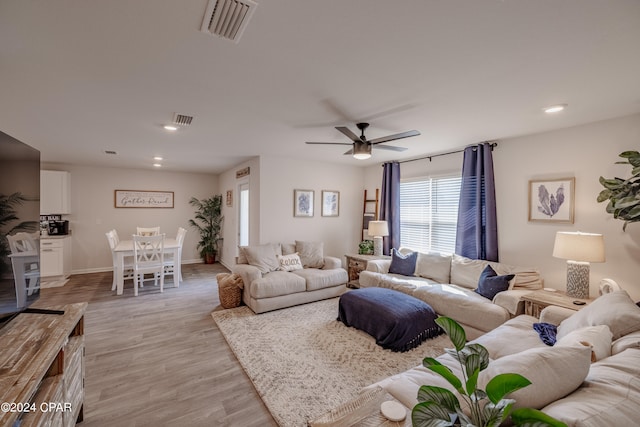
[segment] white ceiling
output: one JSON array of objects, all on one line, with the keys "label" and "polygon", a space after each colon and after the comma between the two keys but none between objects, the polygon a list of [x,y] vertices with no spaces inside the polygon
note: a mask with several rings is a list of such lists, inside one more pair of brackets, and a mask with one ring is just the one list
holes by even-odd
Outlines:
[{"label": "white ceiling", "polygon": [[[42,161],[151,169],[154,154],[165,157],[163,170],[219,173],[255,155],[274,155],[362,165],[441,152],[477,142],[545,131],[640,112],[640,0],[257,0],[259,5],[238,45],[199,31],[208,0],[0,0],[0,129],[42,151]],[[371,160],[359,161],[341,154],[350,147],[305,145],[305,141],[349,142],[334,126],[348,126],[356,133],[355,122],[370,120],[369,139],[416,128],[423,135],[391,143],[410,148],[402,153],[375,150]],[[174,112],[196,116],[193,125],[170,135],[161,126],[171,121]],[[558,116],[544,115],[542,106],[566,102],[570,107]],[[103,150],[116,150],[118,156],[105,155]]]}]

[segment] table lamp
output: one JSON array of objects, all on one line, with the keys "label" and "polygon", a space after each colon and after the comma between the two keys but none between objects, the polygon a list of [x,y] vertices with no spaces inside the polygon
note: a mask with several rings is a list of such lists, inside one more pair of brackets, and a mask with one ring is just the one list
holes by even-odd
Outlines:
[{"label": "table lamp", "polygon": [[383,255],[383,236],[389,236],[388,225],[386,221],[370,221],[368,225],[368,233],[370,237],[373,237],[374,245],[374,255],[380,256]]},{"label": "table lamp", "polygon": [[553,256],[559,258],[567,260],[567,295],[571,297],[584,299],[589,298],[589,276],[590,262],[605,262],[604,243],[603,235],[598,234],[575,232],[557,232],[553,250]]}]

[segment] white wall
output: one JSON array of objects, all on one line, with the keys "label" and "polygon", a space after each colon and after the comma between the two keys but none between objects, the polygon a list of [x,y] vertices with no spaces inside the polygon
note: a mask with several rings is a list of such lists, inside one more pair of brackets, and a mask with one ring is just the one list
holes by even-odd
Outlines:
[{"label": "white wall", "polygon": [[[194,209],[188,202],[192,196],[202,199],[219,193],[217,175],[164,172],[155,170],[139,170],[56,164],[43,164],[41,169],[54,170],[65,170],[71,172],[71,215],[65,215],[64,219],[69,219],[72,232],[72,270],[74,274],[109,270],[112,266],[112,260],[105,234],[110,229],[116,229],[121,239],[125,239],[135,232],[137,226],[160,226],[162,231],[174,238],[179,226],[188,229],[183,248],[183,262],[201,262],[196,248],[198,237],[194,229],[189,226],[188,220],[194,217]],[[174,208],[161,209],[141,208],[114,208],[114,193],[116,189],[174,191]]]},{"label": "white wall", "polygon": [[[556,231],[577,231],[601,233],[605,236],[607,262],[591,265],[591,296],[598,296],[598,281],[606,277],[616,280],[636,300],[640,300],[640,224],[630,224],[626,232],[622,232],[622,221],[615,220],[605,212],[605,204],[598,204],[595,199],[602,188],[598,181],[599,176],[628,176],[630,168],[615,164],[621,151],[639,149],[640,133],[640,114],[545,133],[501,140],[493,153],[497,203],[500,260],[505,263],[539,268],[545,280],[545,286],[564,290],[566,281],[566,264],[564,260],[552,258],[552,250]],[[528,182],[532,179],[564,178],[576,177],[575,224],[557,224],[528,222]],[[401,164],[402,178],[435,175],[461,169],[462,154],[447,156]],[[372,189],[381,182],[382,172],[380,166],[371,166],[365,172],[365,186]]]}]

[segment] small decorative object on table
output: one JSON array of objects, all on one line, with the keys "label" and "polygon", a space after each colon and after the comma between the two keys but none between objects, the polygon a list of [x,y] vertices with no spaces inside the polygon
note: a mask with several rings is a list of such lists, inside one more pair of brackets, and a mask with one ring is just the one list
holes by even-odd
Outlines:
[{"label": "small decorative object on table", "polygon": [[388,224],[387,221],[370,221],[368,227],[368,232],[369,236],[373,237],[374,247],[374,255],[378,256],[383,255],[383,237],[388,236],[389,234]]},{"label": "small decorative object on table", "polygon": [[374,245],[372,240],[363,240],[363,241],[359,243],[359,249],[358,254],[365,255],[373,255],[374,251]]}]

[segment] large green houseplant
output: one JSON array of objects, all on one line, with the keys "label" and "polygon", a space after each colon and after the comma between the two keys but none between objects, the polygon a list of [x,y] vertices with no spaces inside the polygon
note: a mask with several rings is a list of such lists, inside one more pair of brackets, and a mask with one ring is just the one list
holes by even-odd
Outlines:
[{"label": "large green houseplant", "polygon": [[511,411],[511,407],[516,400],[504,398],[507,395],[532,383],[520,374],[510,373],[497,375],[488,382],[484,391],[478,388],[479,373],[489,366],[489,354],[485,347],[479,344],[467,344],[464,329],[451,318],[441,316],[435,320],[450,338],[455,348],[445,350],[460,363],[463,378],[459,379],[449,368],[433,358],[424,358],[423,366],[443,377],[458,393],[466,402],[470,410],[469,416],[463,412],[459,401],[455,394],[446,388],[426,385],[420,387],[417,398],[419,403],[412,409],[412,422],[414,427],[444,427],[449,426],[482,427],[497,427],[510,416],[512,423],[517,426],[556,427],[567,427],[565,424],[535,409],[521,408]]},{"label": "large green houseplant", "polygon": [[18,192],[8,195],[0,194],[0,276],[9,271],[8,256],[11,253],[6,235],[12,234],[17,232],[26,231],[33,231],[37,230],[37,222],[33,221],[23,221],[16,224],[19,219],[17,215],[17,207],[29,201],[37,201],[37,199],[27,197]]},{"label": "large green houseplant", "polygon": [[200,256],[204,259],[206,263],[214,263],[216,254],[218,253],[219,243],[222,240],[221,235],[221,229],[223,218],[224,218],[221,211],[222,207],[222,195],[215,195],[211,197],[201,200],[194,197],[190,199],[189,203],[196,208],[195,215],[195,219],[190,219],[189,224],[198,230],[200,237],[198,244],[198,248],[200,252]]},{"label": "large green houseplant", "polygon": [[629,223],[640,221],[640,153],[637,151],[625,151],[618,156],[627,160],[619,161],[615,164],[628,164],[632,166],[631,177],[624,179],[616,177],[611,179],[607,179],[601,176],[599,180],[605,189],[600,192],[597,198],[598,202],[608,201],[606,208],[607,213],[612,214],[614,218],[619,219],[624,221],[623,232]]}]

